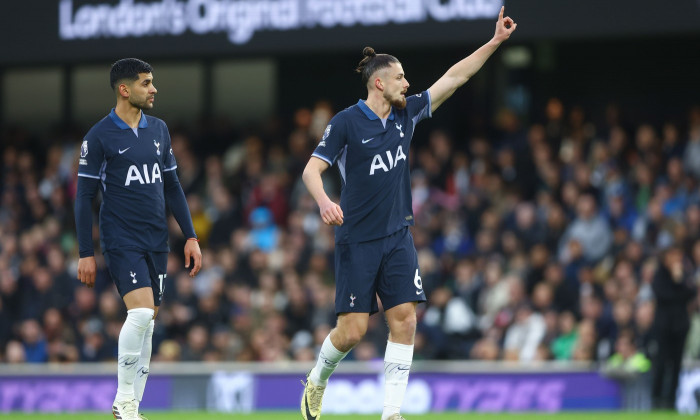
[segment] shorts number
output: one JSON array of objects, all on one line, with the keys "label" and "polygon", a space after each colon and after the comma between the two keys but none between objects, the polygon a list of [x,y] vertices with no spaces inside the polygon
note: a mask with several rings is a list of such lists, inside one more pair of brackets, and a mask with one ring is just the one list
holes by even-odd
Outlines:
[{"label": "shorts number", "polygon": [[420,290],[424,289],[423,288],[422,284],[422,280],[419,274],[419,270],[417,268],[416,271],[414,279],[414,285]]},{"label": "shorts number", "polygon": [[159,283],[160,294],[162,295],[164,291],[164,279],[167,278],[167,274],[159,274],[159,278],[160,284]]}]

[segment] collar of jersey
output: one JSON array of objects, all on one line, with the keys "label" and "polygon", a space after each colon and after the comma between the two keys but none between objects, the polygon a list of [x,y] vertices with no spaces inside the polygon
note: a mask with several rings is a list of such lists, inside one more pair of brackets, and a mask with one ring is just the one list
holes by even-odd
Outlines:
[{"label": "collar of jersey", "polygon": [[[131,129],[116,113],[113,107],[109,115],[115,124],[121,129]],[[141,128],[148,128],[147,120],[145,115],[142,110],[141,114],[141,118],[138,127]]]},{"label": "collar of jersey", "polygon": [[[368,118],[368,119],[373,120],[378,120],[379,118],[366,104],[363,100],[359,99],[357,104],[358,106]],[[392,109],[389,116],[388,115],[388,120],[394,120],[394,117],[393,106]]]}]

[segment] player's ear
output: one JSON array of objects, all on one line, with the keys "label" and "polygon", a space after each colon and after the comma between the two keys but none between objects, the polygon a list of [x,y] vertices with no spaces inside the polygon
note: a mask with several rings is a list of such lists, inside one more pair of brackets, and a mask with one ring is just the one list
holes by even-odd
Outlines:
[{"label": "player's ear", "polygon": [[124,98],[128,98],[129,96],[129,89],[127,85],[123,83],[118,86],[118,95]]},{"label": "player's ear", "polygon": [[383,83],[381,79],[382,78],[377,77],[374,81],[374,85],[379,91],[383,91],[384,90]]}]

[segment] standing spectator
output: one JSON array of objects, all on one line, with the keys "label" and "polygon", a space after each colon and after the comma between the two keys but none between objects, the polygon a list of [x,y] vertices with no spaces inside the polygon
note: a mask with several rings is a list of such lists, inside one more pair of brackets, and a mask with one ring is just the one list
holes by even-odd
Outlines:
[{"label": "standing spectator", "polygon": [[694,299],[697,293],[696,288],[689,281],[690,277],[684,268],[683,254],[680,248],[672,247],[663,254],[661,263],[655,275],[652,285],[657,304],[656,311],[655,326],[658,351],[653,363],[653,397],[655,407],[668,409],[673,408],[678,384],[683,352],[687,333],[689,329],[689,314],[687,308],[688,303]]}]

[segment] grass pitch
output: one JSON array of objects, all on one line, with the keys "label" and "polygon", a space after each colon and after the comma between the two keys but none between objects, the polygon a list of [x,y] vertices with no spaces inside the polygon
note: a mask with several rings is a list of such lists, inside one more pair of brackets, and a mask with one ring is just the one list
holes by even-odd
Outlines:
[{"label": "grass pitch", "polygon": [[[562,420],[661,420],[687,418],[674,412],[659,412],[643,413],[621,412],[582,412],[580,413],[565,413],[547,414],[543,413],[525,414],[498,413],[492,414],[452,413],[441,413],[421,415],[406,415],[407,420]],[[198,412],[143,412],[151,420],[264,420],[301,419],[300,413],[295,411],[289,412],[271,412],[248,414],[241,414],[237,413],[229,414]],[[24,414],[13,412],[11,413],[0,413],[0,417],[4,419],[21,420],[107,420],[112,419],[111,413],[82,413],[60,414]],[[381,415],[333,415],[329,414],[322,416],[323,420],[379,420]]]}]

